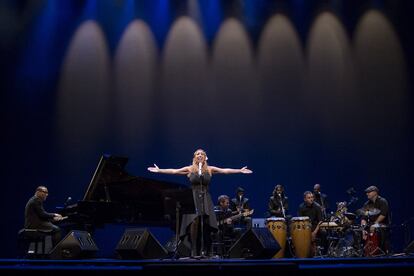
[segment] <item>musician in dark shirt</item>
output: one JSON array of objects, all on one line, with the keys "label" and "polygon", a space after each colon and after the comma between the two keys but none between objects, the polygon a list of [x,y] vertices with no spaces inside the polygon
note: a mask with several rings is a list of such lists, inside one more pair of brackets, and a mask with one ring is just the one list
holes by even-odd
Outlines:
[{"label": "musician in dark shirt", "polygon": [[230,207],[232,210],[233,211],[237,211],[241,212],[245,210],[250,210],[249,205],[249,199],[244,196],[245,191],[242,187],[238,187],[236,191],[236,196],[233,198],[232,199],[230,203]]},{"label": "musician in dark shirt", "polygon": [[268,208],[268,216],[277,217],[286,217],[288,210],[288,198],[289,197],[285,196],[284,188],[281,184],[277,184],[274,188],[272,195],[269,199]]},{"label": "musician in dark shirt", "polygon": [[367,225],[368,221],[366,220],[371,219],[370,224],[380,224],[388,226],[390,222],[389,213],[389,206],[387,200],[379,195],[379,189],[375,186],[369,186],[365,191],[368,199],[363,205],[362,209],[366,211],[376,209],[377,209],[381,212],[379,214],[368,218],[366,215],[361,221],[361,225]]},{"label": "musician in dark shirt", "polygon": [[228,196],[226,195],[222,195],[218,197],[218,204],[214,209],[216,216],[218,222],[219,230],[221,230],[223,234],[227,236],[231,236],[233,232],[233,222],[231,218],[233,214],[232,210],[229,208],[230,204],[230,200]]},{"label": "musician in dark shirt", "polygon": [[300,216],[305,216],[309,217],[312,225],[312,239],[314,240],[319,230],[317,226],[322,220],[322,211],[320,205],[314,201],[314,196],[312,192],[308,191],[307,191],[305,192],[304,193],[304,202],[300,204],[298,212],[299,217]]},{"label": "musician in dark shirt", "polygon": [[[230,207],[234,213],[236,211],[240,213],[251,210],[249,204],[249,199],[244,196],[245,191],[242,187],[238,187],[236,191],[236,196],[232,199],[230,203]],[[252,222],[251,217],[247,216],[246,217],[242,217],[238,222],[239,226],[244,226],[248,229],[252,227]]]},{"label": "musician in dark shirt", "polygon": [[25,229],[36,229],[50,231],[52,234],[53,244],[56,245],[60,241],[61,237],[61,232],[59,227],[50,222],[53,221],[59,221],[63,219],[61,215],[56,213],[49,213],[44,210],[43,203],[47,198],[48,194],[48,189],[44,186],[40,186],[36,188],[35,195],[31,198],[28,201],[25,208]]},{"label": "musician in dark shirt", "polygon": [[314,201],[320,205],[321,207],[323,218],[326,218],[328,211],[329,207],[328,204],[328,196],[325,194],[321,192],[321,185],[319,184],[315,184],[313,190],[314,197]]},{"label": "musician in dark shirt", "polygon": [[[390,240],[390,233],[389,229],[390,219],[390,213],[389,206],[387,200],[379,195],[379,189],[375,186],[370,186],[365,190],[368,200],[364,204],[362,208],[363,212],[361,221],[361,225],[367,230],[364,233],[364,239],[366,239],[367,231],[371,232],[370,236],[371,235],[378,234],[378,242],[377,246],[386,254],[390,253],[391,245]],[[382,252],[377,252],[376,249],[371,250],[367,247],[369,250],[365,253],[369,255],[374,255]]]}]

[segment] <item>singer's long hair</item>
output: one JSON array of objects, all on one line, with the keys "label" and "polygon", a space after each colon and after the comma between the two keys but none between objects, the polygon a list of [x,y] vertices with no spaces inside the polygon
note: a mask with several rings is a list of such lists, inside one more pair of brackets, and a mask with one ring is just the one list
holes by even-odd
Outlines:
[{"label": "singer's long hair", "polygon": [[198,149],[194,152],[193,157],[191,169],[191,172],[196,173],[198,173],[198,165],[196,157],[196,155],[200,150],[205,157],[205,161],[202,166],[202,173],[206,173],[205,172],[209,173],[208,169],[208,165],[207,160],[208,159],[206,153],[203,149]]},{"label": "singer's long hair", "polygon": [[274,188],[273,192],[273,196],[275,196],[276,198],[277,194],[277,190],[280,189],[281,191],[281,198],[285,198],[285,191],[283,185],[279,184],[277,184]]}]

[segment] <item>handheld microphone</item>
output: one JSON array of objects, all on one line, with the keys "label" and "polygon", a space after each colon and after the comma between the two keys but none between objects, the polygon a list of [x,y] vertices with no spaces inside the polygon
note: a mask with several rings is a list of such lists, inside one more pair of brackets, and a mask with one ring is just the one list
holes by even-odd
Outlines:
[{"label": "handheld microphone", "polygon": [[198,172],[200,177],[202,174],[202,163],[201,162],[197,165],[199,165],[198,168]]}]

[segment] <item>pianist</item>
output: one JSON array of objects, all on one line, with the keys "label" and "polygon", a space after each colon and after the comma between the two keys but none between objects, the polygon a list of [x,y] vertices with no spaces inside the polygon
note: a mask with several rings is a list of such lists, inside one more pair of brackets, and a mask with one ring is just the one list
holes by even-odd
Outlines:
[{"label": "pianist", "polygon": [[26,205],[25,210],[25,229],[37,229],[42,230],[51,231],[52,235],[53,244],[56,245],[60,241],[61,237],[61,232],[59,227],[50,222],[53,221],[58,221],[62,220],[62,215],[55,213],[49,213],[44,210],[43,203],[46,199],[48,195],[48,189],[44,186],[40,186],[36,188],[34,196],[29,199]]}]

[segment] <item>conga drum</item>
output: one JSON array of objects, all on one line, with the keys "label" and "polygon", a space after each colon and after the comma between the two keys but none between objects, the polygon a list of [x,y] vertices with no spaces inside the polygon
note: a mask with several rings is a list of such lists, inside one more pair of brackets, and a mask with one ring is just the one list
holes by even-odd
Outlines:
[{"label": "conga drum", "polygon": [[375,229],[374,231],[370,231],[367,235],[364,246],[364,254],[366,257],[370,257],[375,256],[380,254],[380,247],[379,249],[380,241],[380,232]]},{"label": "conga drum", "polygon": [[370,226],[370,230],[366,238],[364,248],[364,255],[368,257],[376,256],[385,254],[387,250],[388,249],[385,240],[386,240],[387,230],[389,228],[384,225],[378,224],[374,224]]},{"label": "conga drum", "polygon": [[310,257],[311,253],[311,243],[312,237],[310,217],[292,217],[290,225],[290,232],[292,240],[295,250],[295,254],[297,258],[306,258]]},{"label": "conga drum", "polygon": [[283,258],[284,256],[286,243],[287,235],[287,229],[286,220],[283,218],[275,217],[271,217],[273,218],[267,218],[266,221],[266,225],[269,230],[272,234],[279,244],[281,248],[278,253],[273,256],[273,258]]}]

